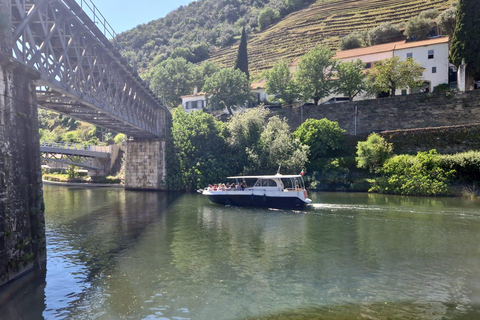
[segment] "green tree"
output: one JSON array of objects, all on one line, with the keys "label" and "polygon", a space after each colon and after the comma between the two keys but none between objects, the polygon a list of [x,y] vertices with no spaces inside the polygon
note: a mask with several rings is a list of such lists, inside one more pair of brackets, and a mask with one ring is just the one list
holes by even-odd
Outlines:
[{"label": "green tree", "polygon": [[440,14],[439,10],[435,8],[431,8],[433,9],[430,9],[423,11],[419,14],[419,17],[423,19],[431,19],[433,20],[437,18]]},{"label": "green tree", "polygon": [[467,88],[471,87],[476,74],[480,72],[480,37],[478,36],[480,33],[480,7],[477,0],[459,0],[456,15],[456,27],[453,35],[451,48],[450,51],[450,61],[458,67],[462,64],[462,59],[465,59],[466,67],[466,84]]},{"label": "green tree", "polygon": [[266,93],[270,95],[274,95],[274,99],[279,100],[288,104],[293,103],[298,97],[298,91],[297,87],[289,68],[285,60],[275,64],[272,69],[265,73],[266,85]]},{"label": "green tree", "polygon": [[435,25],[435,22],[431,19],[418,16],[409,20],[405,27],[405,31],[404,33],[407,38],[418,40],[422,40],[427,39],[428,34],[431,32]]},{"label": "green tree", "polygon": [[257,150],[259,147],[261,134],[263,131],[268,116],[270,111],[261,107],[246,109],[244,112],[234,114],[227,123],[227,128],[228,136],[227,141],[234,152],[233,152],[238,162],[242,166],[243,173],[247,173],[244,167],[248,165],[248,159],[247,150]]},{"label": "green tree", "polygon": [[413,59],[408,59],[405,61],[401,61],[399,57],[395,56],[381,61],[376,62],[374,66],[367,75],[367,82],[370,87],[369,90],[373,93],[387,92],[388,91],[391,96],[395,96],[396,89],[400,89],[416,87],[422,83],[423,67]]},{"label": "green tree", "polygon": [[319,100],[329,95],[333,88],[333,84],[331,80],[335,66],[334,54],[327,46],[319,45],[300,58],[297,69],[295,73],[295,77],[300,95],[305,102],[313,98],[315,104],[318,104]]},{"label": "green tree", "polygon": [[392,156],[393,148],[393,144],[386,141],[383,137],[376,133],[371,133],[368,137],[366,141],[359,141],[357,144],[357,155],[356,159],[358,168],[367,169],[372,173],[379,172],[379,171],[387,159],[388,159]]},{"label": "green tree", "polygon": [[248,160],[248,164],[247,169],[250,174],[264,172],[275,173],[281,165],[281,172],[295,173],[301,171],[304,167],[308,160],[308,146],[301,144],[299,140],[294,138],[285,119],[280,119],[277,115],[268,120],[267,124],[261,134],[260,139],[259,148],[255,149],[247,148]]},{"label": "green tree", "polygon": [[438,18],[438,23],[444,33],[445,34],[452,38],[453,36],[456,25],[456,7],[452,6],[446,10],[441,13]]},{"label": "green tree", "polygon": [[348,62],[342,62],[340,61],[337,65],[337,73],[336,75],[337,79],[335,83],[335,92],[338,94],[343,94],[349,97],[351,102],[355,96],[366,90],[366,86],[364,70],[365,63],[358,59],[357,60]]},{"label": "green tree", "polygon": [[384,164],[381,170],[382,176],[377,178],[374,187],[370,190],[385,193],[391,193],[405,195],[444,195],[448,193],[448,181],[453,177],[455,170],[448,171],[440,167],[440,158],[434,149],[428,152],[418,152],[417,156],[405,155],[401,155],[390,158]]},{"label": "green tree", "polygon": [[228,146],[222,135],[224,124],[216,119],[212,116],[201,111],[193,112],[187,114],[181,107],[174,109],[172,116],[172,135],[174,147],[174,154],[177,158],[176,162],[179,166],[183,184],[183,188],[188,191],[194,190],[205,187],[209,183],[223,181],[231,172],[231,157]]},{"label": "green tree", "polygon": [[192,52],[194,56],[193,62],[199,62],[209,58],[210,54],[210,49],[208,44],[204,42],[197,44],[192,48]]},{"label": "green tree", "polygon": [[261,30],[265,29],[265,28],[271,24],[280,17],[280,13],[274,9],[270,7],[266,7],[266,8],[262,10],[258,16],[258,24]]},{"label": "green tree", "polygon": [[237,69],[245,73],[247,77],[247,79],[249,78],[248,61],[247,42],[247,38],[245,30],[245,27],[243,27],[242,32],[241,38],[239,46],[236,60],[234,69]]},{"label": "green tree", "polygon": [[173,59],[179,58],[183,58],[188,61],[191,62],[195,62],[195,57],[194,55],[189,48],[182,47],[178,47],[176,48],[175,48],[170,56]]},{"label": "green tree", "polygon": [[359,33],[355,32],[344,37],[340,40],[339,49],[342,50],[348,50],[362,47],[364,45],[362,37]]},{"label": "green tree", "polygon": [[285,3],[287,10],[292,11],[294,11],[300,8],[303,4],[303,0],[285,0]]},{"label": "green tree", "polygon": [[163,98],[167,104],[173,107],[178,106],[181,102],[180,96],[190,94],[192,94],[195,85],[199,76],[199,68],[195,65],[182,58],[168,59],[155,66],[148,77],[150,80],[150,85],[153,91]]},{"label": "green tree", "polygon": [[345,140],[345,133],[346,131],[340,128],[337,122],[331,121],[325,118],[320,120],[310,118],[303,122],[295,131],[293,135],[295,138],[299,139],[302,144],[309,146],[310,150],[310,160],[330,156],[332,152],[341,148]]},{"label": "green tree", "polygon": [[391,42],[398,38],[401,34],[398,28],[390,23],[384,23],[369,31],[368,36],[369,41],[370,45],[376,45]]},{"label": "green tree", "polygon": [[114,141],[116,145],[123,145],[125,143],[126,139],[126,138],[125,134],[121,133],[119,133],[114,137]]},{"label": "green tree", "polygon": [[243,106],[252,99],[251,87],[246,75],[242,71],[226,68],[224,68],[214,74],[206,80],[202,91],[206,93],[207,106],[215,108],[227,108],[228,112],[232,115],[234,110],[239,106]]}]

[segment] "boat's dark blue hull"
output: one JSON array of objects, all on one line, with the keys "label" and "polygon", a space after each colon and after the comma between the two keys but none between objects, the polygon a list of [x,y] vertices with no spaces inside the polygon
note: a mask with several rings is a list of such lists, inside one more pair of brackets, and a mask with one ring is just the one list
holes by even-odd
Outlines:
[{"label": "boat's dark blue hull", "polygon": [[281,208],[300,209],[305,207],[307,203],[306,203],[297,197],[271,197],[267,196],[247,195],[222,194],[218,195],[212,195],[210,194],[206,196],[210,199],[209,200],[215,203],[223,205],[242,206],[262,207],[273,208]]}]

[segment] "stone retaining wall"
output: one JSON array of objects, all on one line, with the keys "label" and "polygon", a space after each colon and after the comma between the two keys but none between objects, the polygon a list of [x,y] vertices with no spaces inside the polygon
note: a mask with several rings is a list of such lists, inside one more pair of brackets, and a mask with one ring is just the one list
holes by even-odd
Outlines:
[{"label": "stone retaining wall", "polygon": [[447,92],[402,96],[372,100],[350,102],[316,106],[309,106],[289,108],[282,108],[274,113],[286,118],[293,131],[306,119],[310,118],[319,119],[326,118],[332,121],[337,121],[341,128],[345,129],[349,135],[364,135],[376,131],[421,128],[471,124],[480,123],[480,89],[475,91],[463,93]]}]

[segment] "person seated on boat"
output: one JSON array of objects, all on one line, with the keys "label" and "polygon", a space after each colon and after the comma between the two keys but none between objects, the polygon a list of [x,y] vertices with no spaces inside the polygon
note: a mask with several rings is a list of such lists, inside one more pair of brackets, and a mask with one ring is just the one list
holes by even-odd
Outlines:
[{"label": "person seated on boat", "polygon": [[213,191],[213,187],[210,183],[207,188],[207,191]]},{"label": "person seated on boat", "polygon": [[242,190],[243,192],[246,187],[247,189],[247,185],[245,181],[244,181],[241,186]]},{"label": "person seated on boat", "polygon": [[239,182],[236,186],[236,190],[238,191],[242,190],[240,183]]},{"label": "person seated on boat", "polygon": [[212,189],[213,191],[217,191],[218,189],[217,183],[216,185],[215,183]]},{"label": "person seated on boat", "polygon": [[224,191],[225,189],[225,185],[220,183],[219,186],[218,191]]},{"label": "person seated on boat", "polygon": [[228,182],[225,186],[225,190],[228,191],[232,190],[231,189],[230,185]]}]

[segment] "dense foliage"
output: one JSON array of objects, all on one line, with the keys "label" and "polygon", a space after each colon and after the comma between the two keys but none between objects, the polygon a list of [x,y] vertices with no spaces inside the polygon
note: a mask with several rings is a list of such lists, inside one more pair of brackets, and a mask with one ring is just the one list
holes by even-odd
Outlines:
[{"label": "dense foliage", "polygon": [[226,124],[217,120],[212,116],[201,111],[186,114],[181,107],[173,111],[172,143],[169,148],[167,163],[168,168],[167,187],[172,190],[194,190],[204,187],[209,183],[223,182],[227,176],[239,174],[274,174],[280,165],[283,173],[299,173],[305,165],[308,155],[308,147],[303,145],[293,137],[286,122],[277,117],[267,119],[269,112],[261,108],[253,108],[241,113],[236,113]]},{"label": "dense foliage", "polygon": [[397,89],[413,88],[419,86],[423,81],[423,72],[424,70],[421,64],[414,59],[408,59],[402,62],[399,57],[395,56],[396,57],[389,58],[376,62],[373,68],[367,73],[367,83],[369,86],[370,93],[375,93],[388,92],[390,96],[394,96]]},{"label": "dense foliage", "polygon": [[434,149],[429,152],[419,152],[416,156],[406,155],[401,155],[393,157],[386,161],[381,170],[382,176],[377,179],[372,191],[405,195],[444,195],[448,194],[449,188],[448,182],[455,172],[454,170],[445,170],[440,165],[440,158]]},{"label": "dense foliage", "polygon": [[303,101],[313,100],[315,104],[318,104],[319,100],[329,95],[333,88],[334,83],[330,81],[333,75],[333,71],[335,68],[335,61],[333,58],[334,54],[327,46],[319,45],[300,58],[298,64],[298,68],[295,73],[295,78],[300,95]]},{"label": "dense foliage", "polygon": [[239,107],[243,107],[247,103],[253,99],[250,84],[246,74],[238,69],[234,69],[224,68],[214,74],[206,79],[203,90],[206,95],[206,101],[209,108],[218,109],[222,109],[227,108],[230,114]]},{"label": "dense foliage", "polygon": [[346,62],[338,61],[336,68],[336,73],[335,90],[334,88],[335,93],[345,95],[343,96],[349,97],[350,101],[359,94],[367,89],[365,79],[364,69],[365,63],[359,59]]},{"label": "dense foliage", "polygon": [[451,62],[457,66],[459,66],[464,58],[467,65],[467,84],[471,82],[476,74],[480,74],[480,37],[477,36],[480,34],[480,7],[477,0],[459,0],[456,15],[456,27],[453,35],[449,58]]},{"label": "dense foliage", "polygon": [[367,169],[372,173],[379,172],[386,160],[388,160],[392,155],[393,149],[393,145],[387,142],[383,137],[376,133],[371,133],[368,137],[366,141],[359,141],[357,145],[357,155],[356,159],[358,168]]},{"label": "dense foliage", "polygon": [[273,96],[276,101],[280,101],[284,103],[290,104],[294,102],[299,96],[297,87],[292,74],[291,75],[290,69],[285,61],[281,61],[273,66],[271,70],[265,72],[264,75],[266,82],[266,93]]},{"label": "dense foliage", "polygon": [[229,174],[231,165],[231,157],[228,151],[225,140],[222,135],[224,124],[208,114],[200,112],[185,113],[182,108],[177,108],[173,111],[172,126],[172,135],[174,143],[174,152],[177,157],[182,180],[183,188],[188,191],[196,190],[205,186],[209,183],[221,181]]},{"label": "dense foliage", "polygon": [[331,121],[325,118],[319,120],[310,118],[304,121],[294,132],[294,137],[300,140],[300,142],[310,147],[310,159],[317,159],[322,157],[331,156],[333,151],[340,149],[345,139],[345,133],[346,131],[340,128],[337,122]]},{"label": "dense foliage", "polygon": [[[186,6],[181,6],[176,10],[170,13],[166,17],[152,21],[120,34],[113,41],[114,45],[141,71],[154,66],[172,55],[176,48],[181,47],[189,51],[188,58],[182,56],[191,62],[203,61],[215,49],[231,45],[240,35],[244,26],[247,34],[249,34],[259,27],[259,21],[263,28],[292,11],[297,10],[302,7],[304,0],[293,1],[289,0],[200,0],[191,2]],[[262,12],[263,18],[259,19]],[[268,15],[273,11],[273,16]]]}]

